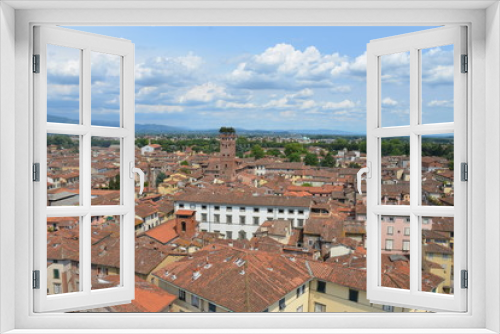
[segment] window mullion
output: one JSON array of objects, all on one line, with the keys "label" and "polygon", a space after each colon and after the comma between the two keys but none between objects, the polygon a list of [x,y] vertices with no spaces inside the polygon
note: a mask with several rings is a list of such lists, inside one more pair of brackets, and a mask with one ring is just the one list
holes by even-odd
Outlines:
[{"label": "window mullion", "polygon": [[86,129],[85,133],[82,137],[82,149],[80,152],[80,158],[82,165],[81,173],[82,181],[80,184],[80,193],[82,196],[82,204],[85,209],[88,210],[82,218],[81,236],[80,240],[81,244],[81,253],[80,274],[82,291],[89,295],[91,291],[91,217],[90,213],[91,199],[91,135],[90,131],[91,121],[91,67],[90,48],[84,48],[82,56],[81,95],[81,118],[83,127]]},{"label": "window mullion", "polygon": [[419,50],[413,47],[410,51],[410,126],[411,130],[410,137],[410,224],[410,290],[412,294],[418,291],[418,284],[420,260],[419,261],[420,246],[418,242],[418,217],[414,211],[420,203],[419,199],[420,177],[418,170],[420,161],[419,136],[414,132],[419,123],[419,107],[420,93],[419,70]]}]

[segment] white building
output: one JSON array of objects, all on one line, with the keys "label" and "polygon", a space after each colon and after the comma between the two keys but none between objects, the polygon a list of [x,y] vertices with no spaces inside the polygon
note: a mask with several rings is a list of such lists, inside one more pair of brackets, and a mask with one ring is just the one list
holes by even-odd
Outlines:
[{"label": "white building", "polygon": [[175,210],[184,209],[196,210],[196,220],[200,222],[200,230],[211,232],[219,232],[228,239],[251,239],[261,224],[268,220],[282,219],[291,221],[294,227],[302,227],[309,216],[310,212],[310,199],[294,197],[270,196],[254,196],[248,195],[242,196],[214,194],[183,194],[174,202]]}]

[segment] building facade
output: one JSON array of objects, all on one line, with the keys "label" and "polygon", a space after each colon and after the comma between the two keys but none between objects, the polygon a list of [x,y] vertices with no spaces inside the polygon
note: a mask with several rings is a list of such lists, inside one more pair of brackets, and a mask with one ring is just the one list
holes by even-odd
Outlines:
[{"label": "building facade", "polygon": [[200,224],[199,226],[201,231],[213,232],[218,232],[228,239],[251,239],[254,234],[265,221],[276,220],[289,220],[293,227],[302,227],[305,221],[309,218],[310,210],[310,199],[293,197],[259,196],[226,196],[222,195],[216,196],[199,196],[198,194],[191,195],[181,195],[174,203],[175,211],[184,209],[196,211],[195,217]]}]

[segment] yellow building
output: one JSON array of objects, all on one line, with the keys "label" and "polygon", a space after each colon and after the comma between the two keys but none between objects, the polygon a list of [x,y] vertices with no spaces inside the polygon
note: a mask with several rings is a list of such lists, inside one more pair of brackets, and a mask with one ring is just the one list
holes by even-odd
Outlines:
[{"label": "yellow building", "polygon": [[427,262],[429,272],[438,276],[444,279],[444,281],[441,286],[442,286],[442,292],[440,286],[437,291],[437,293],[453,293],[452,289],[453,285],[453,272],[454,268],[453,261],[453,251],[451,248],[435,243],[428,243],[424,245],[423,250],[424,258]]}]

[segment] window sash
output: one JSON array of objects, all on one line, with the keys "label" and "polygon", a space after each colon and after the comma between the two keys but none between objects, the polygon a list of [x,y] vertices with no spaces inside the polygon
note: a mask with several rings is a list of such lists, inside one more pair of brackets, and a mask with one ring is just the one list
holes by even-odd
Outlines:
[{"label": "window sash", "polygon": [[[467,289],[460,289],[460,282],[455,280],[454,296],[420,291],[421,280],[421,218],[425,216],[454,217],[455,237],[454,277],[460,277],[460,270],[467,268],[466,255],[466,227],[467,207],[466,196],[467,188],[465,182],[460,182],[460,169],[456,167],[454,172],[455,186],[455,207],[436,207],[419,205],[421,197],[420,148],[420,136],[428,134],[439,134],[454,133],[454,160],[457,166],[462,162],[467,162],[467,115],[466,111],[467,103],[466,75],[460,73],[460,55],[467,53],[465,40],[466,34],[466,27],[453,26],[433,29],[425,31],[386,38],[369,42],[367,52],[367,162],[371,163],[371,178],[367,178],[367,235],[372,236],[367,238],[367,297],[373,303],[384,304],[420,309],[456,311],[466,311]],[[420,124],[419,114],[420,104],[420,74],[419,69],[420,49],[454,44],[454,123]],[[380,58],[383,55],[410,51],[410,126],[381,127]],[[410,290],[387,288],[381,286],[381,216],[410,216],[410,254],[414,254],[410,263]],[[381,205],[381,138],[410,136],[410,205]]]},{"label": "window sash", "polygon": [[[35,116],[34,123],[34,161],[40,163],[40,182],[35,182],[33,187],[34,201],[34,242],[34,269],[40,271],[40,289],[34,290],[34,312],[67,311],[92,308],[101,305],[121,304],[128,303],[134,296],[134,193],[134,180],[128,177],[129,168],[133,167],[134,157],[135,130],[133,109],[134,99],[134,70],[133,45],[130,41],[75,31],[69,29],[40,26],[34,28],[34,53],[40,55],[40,73],[33,75]],[[81,67],[80,72],[80,124],[47,123],[47,48],[49,44],[72,48],[80,50]],[[79,217],[79,257],[79,292],[49,295],[44,287],[47,283],[47,240],[46,225],[47,217]],[[73,207],[47,207],[46,201],[47,197],[47,153],[46,146],[48,133],[80,136],[80,205]],[[121,108],[120,127],[112,128],[91,125],[90,95],[91,89],[91,51],[121,56]],[[91,290],[91,217],[97,215],[115,215],[120,217],[120,286],[113,288]],[[120,164],[121,186],[120,205],[100,206],[91,205],[91,140],[92,136],[116,137],[121,139]]]}]

